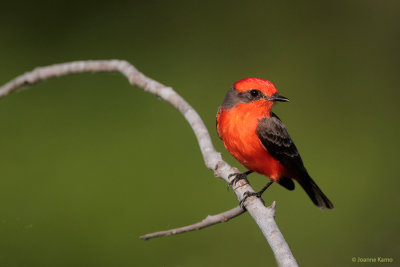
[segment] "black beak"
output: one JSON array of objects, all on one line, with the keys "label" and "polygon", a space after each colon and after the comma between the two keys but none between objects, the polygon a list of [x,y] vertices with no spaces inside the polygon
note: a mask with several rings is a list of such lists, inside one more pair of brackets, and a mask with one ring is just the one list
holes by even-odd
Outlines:
[{"label": "black beak", "polygon": [[275,94],[273,95],[267,99],[273,101],[288,102],[289,100],[289,99],[285,97],[278,94]]}]

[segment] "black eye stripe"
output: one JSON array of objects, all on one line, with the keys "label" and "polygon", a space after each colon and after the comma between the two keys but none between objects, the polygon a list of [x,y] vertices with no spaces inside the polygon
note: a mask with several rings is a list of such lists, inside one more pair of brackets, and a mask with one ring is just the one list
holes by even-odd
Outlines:
[{"label": "black eye stripe", "polygon": [[[223,105],[222,103],[221,108],[229,109],[232,108],[239,103],[250,103],[254,101],[257,101],[261,99],[267,97],[258,89],[252,89],[245,91],[238,92],[235,88],[232,87],[227,93],[224,100]],[[251,91],[253,91],[254,97],[251,92]]]}]

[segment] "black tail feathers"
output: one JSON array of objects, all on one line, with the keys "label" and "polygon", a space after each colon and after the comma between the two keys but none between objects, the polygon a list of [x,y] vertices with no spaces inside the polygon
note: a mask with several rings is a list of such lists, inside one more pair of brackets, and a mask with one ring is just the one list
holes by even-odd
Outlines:
[{"label": "black tail feathers", "polygon": [[306,177],[302,177],[302,179],[297,179],[297,180],[311,199],[315,205],[322,209],[333,209],[334,207],[330,200],[329,200],[316,184],[312,179],[311,177],[307,175]]}]

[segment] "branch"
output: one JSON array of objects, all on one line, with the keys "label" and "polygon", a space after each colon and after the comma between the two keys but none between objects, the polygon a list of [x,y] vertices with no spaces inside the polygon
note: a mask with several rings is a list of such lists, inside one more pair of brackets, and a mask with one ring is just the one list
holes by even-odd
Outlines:
[{"label": "branch", "polygon": [[245,210],[239,206],[232,209],[216,215],[210,215],[200,222],[191,225],[173,229],[147,234],[139,237],[144,240],[148,240],[157,237],[172,235],[178,234],[195,230],[199,230],[222,222],[226,222],[235,217],[236,217],[245,212]]},{"label": "branch", "polygon": [[[179,95],[171,88],[147,77],[126,61],[120,60],[96,60],[94,61],[80,61],[53,65],[45,67],[40,67],[15,78],[0,88],[0,98],[9,94],[18,88],[36,83],[47,79],[76,73],[93,72],[119,72],[129,79],[130,84],[143,88],[146,91],[156,95],[170,103],[182,113],[191,126],[196,136],[205,162],[206,167],[214,171],[215,176],[222,178],[229,183],[229,175],[239,171],[222,160],[221,155],[215,149],[212,143],[207,129],[197,112]],[[261,200],[255,197],[249,197],[244,204],[247,210],[259,227],[270,245],[272,249],[279,266],[297,266],[296,261],[291,252],[287,244],[274,220],[275,213],[274,204],[272,209],[264,206]],[[255,192],[249,184],[242,180],[235,185],[234,191],[239,201],[243,198],[246,191]]]}]

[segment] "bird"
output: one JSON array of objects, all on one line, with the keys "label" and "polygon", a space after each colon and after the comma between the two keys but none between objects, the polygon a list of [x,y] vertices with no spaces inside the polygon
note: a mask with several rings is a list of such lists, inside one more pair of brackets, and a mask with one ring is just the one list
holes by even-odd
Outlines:
[{"label": "bird", "polygon": [[289,99],[279,94],[273,83],[265,79],[249,77],[239,80],[228,90],[222,104],[218,110],[216,118],[216,126],[218,134],[225,147],[248,171],[241,173],[234,173],[229,176],[235,176],[231,181],[231,185],[242,179],[247,179],[247,175],[254,172],[261,174],[271,179],[259,192],[255,193],[246,192],[241,204],[250,196],[260,197],[271,184],[277,183],[289,190],[294,190],[295,186],[293,180],[299,183],[315,205],[322,209],[334,209],[333,204],[324,194],[307,172],[300,155],[285,126],[279,117],[270,110],[276,102],[288,102]]}]

